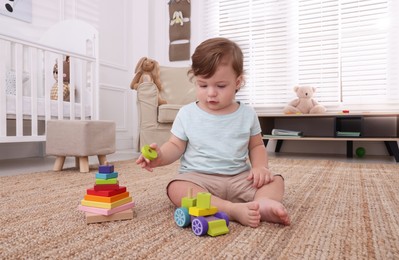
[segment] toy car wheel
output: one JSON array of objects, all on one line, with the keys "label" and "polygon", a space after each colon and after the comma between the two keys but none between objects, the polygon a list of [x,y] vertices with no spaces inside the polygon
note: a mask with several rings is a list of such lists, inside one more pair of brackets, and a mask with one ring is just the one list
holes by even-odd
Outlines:
[{"label": "toy car wheel", "polygon": [[220,219],[224,219],[226,222],[226,226],[229,226],[229,218],[225,212],[217,212],[214,216]]},{"label": "toy car wheel", "polygon": [[180,227],[187,227],[190,223],[190,217],[187,209],[182,207],[181,208],[177,208],[175,211],[174,216],[175,223]]},{"label": "toy car wheel", "polygon": [[208,229],[208,223],[206,219],[204,217],[200,216],[201,217],[194,218],[191,224],[192,224],[192,230],[196,236],[201,236],[207,233]]}]

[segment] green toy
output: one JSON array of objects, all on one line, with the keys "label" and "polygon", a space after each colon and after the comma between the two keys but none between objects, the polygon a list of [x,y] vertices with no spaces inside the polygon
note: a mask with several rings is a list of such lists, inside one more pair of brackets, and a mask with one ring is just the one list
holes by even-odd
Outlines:
[{"label": "green toy", "polygon": [[157,152],[148,145],[144,145],[141,150],[142,155],[149,160],[153,160],[157,158],[158,155]]},{"label": "green toy", "polygon": [[365,148],[361,147],[358,147],[356,150],[356,155],[360,158],[364,157],[366,153],[366,152]]}]

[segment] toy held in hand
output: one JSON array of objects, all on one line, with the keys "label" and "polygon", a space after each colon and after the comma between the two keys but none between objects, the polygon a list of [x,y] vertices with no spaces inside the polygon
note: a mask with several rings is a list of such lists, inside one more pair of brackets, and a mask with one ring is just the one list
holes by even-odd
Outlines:
[{"label": "toy held in hand", "polygon": [[141,150],[142,155],[149,160],[153,160],[157,158],[158,155],[157,152],[148,145],[144,145]]},{"label": "toy held in hand", "polygon": [[295,99],[290,102],[282,111],[286,114],[319,114],[324,113],[326,112],[326,108],[318,103],[317,101],[313,99],[313,96],[316,91],[316,87],[302,86],[295,86],[294,89],[298,98]]}]

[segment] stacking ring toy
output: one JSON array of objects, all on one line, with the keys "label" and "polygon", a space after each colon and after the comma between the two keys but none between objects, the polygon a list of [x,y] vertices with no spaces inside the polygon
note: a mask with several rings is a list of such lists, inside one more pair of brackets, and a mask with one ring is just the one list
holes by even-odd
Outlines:
[{"label": "stacking ring toy", "polygon": [[157,158],[157,152],[148,145],[144,145],[141,149],[141,152],[144,157],[150,160],[153,160]]}]

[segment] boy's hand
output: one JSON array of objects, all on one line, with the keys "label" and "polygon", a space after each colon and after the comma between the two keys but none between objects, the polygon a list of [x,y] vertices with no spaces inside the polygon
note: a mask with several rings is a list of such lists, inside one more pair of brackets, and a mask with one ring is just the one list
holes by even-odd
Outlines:
[{"label": "boy's hand", "polygon": [[160,150],[157,144],[155,143],[152,144],[148,146],[144,146],[142,150],[142,153],[136,161],[136,164],[145,169],[151,172],[152,172],[154,167],[156,167],[159,156]]},{"label": "boy's hand", "polygon": [[267,184],[273,181],[274,179],[273,175],[272,174],[268,168],[264,167],[257,167],[251,169],[249,174],[247,178],[247,180],[251,181],[252,179],[253,183],[253,187],[258,188],[262,187],[262,186]]}]

